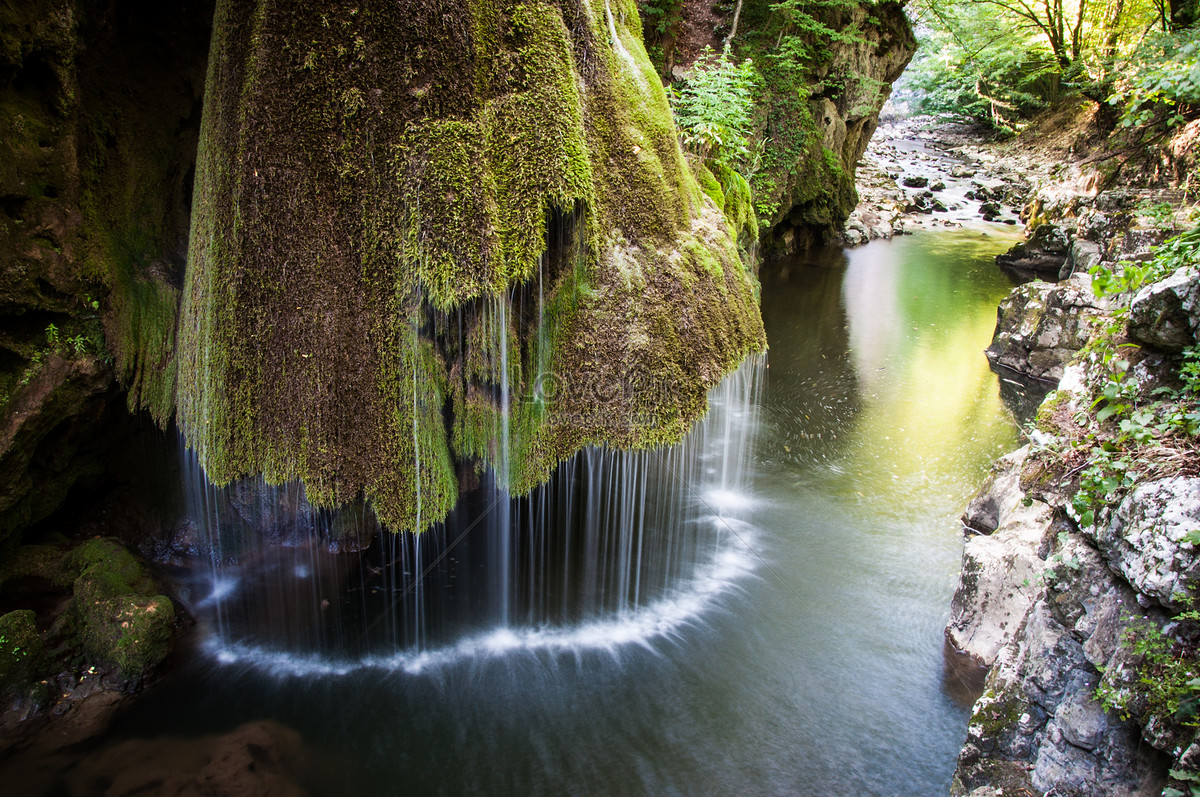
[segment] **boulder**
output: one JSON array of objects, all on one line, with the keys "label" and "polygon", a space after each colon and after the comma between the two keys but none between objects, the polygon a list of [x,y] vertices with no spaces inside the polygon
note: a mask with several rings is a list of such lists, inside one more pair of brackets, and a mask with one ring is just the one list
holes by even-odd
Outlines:
[{"label": "boulder", "polygon": [[963,519],[966,526],[984,533],[971,537],[964,546],[960,581],[952,602],[951,617],[946,628],[946,639],[955,652],[984,667],[991,667],[1002,647],[1011,637],[1042,590],[1041,574],[1045,564],[1038,554],[1044,543],[1051,516],[1049,506],[1036,501],[1026,506],[1019,484],[1020,471],[1029,449],[1025,447],[1001,459],[985,487],[971,503]]},{"label": "boulder", "polygon": [[1006,253],[996,256],[996,263],[1003,270],[1020,281],[1027,281],[1039,278],[1057,280],[1066,260],[1070,243],[1067,233],[1059,225],[1043,224],[1035,229],[1031,238],[1027,241],[1016,245]]},{"label": "boulder", "polygon": [[1105,305],[1092,291],[1087,274],[1077,274],[1063,283],[1030,282],[1015,288],[999,305],[996,331],[986,353],[993,365],[1011,369],[1027,377],[1055,382],[1062,376],[1066,364],[1089,340]]},{"label": "boulder", "polygon": [[1170,609],[1182,608],[1187,598],[1200,588],[1200,563],[1190,534],[1200,529],[1200,478],[1175,477],[1139,485],[1123,500],[1107,525],[1093,532],[1097,545],[1114,570],[1124,577],[1143,599],[1150,599]]},{"label": "boulder", "polygon": [[1099,243],[1078,238],[1072,241],[1067,253],[1066,259],[1059,273],[1059,281],[1065,280],[1077,273],[1083,274],[1088,272],[1091,267],[1100,263],[1104,257]]},{"label": "boulder", "polygon": [[928,178],[924,176],[914,175],[903,177],[902,185],[912,188],[925,188],[929,183]]},{"label": "boulder", "polygon": [[73,586],[75,608],[81,621],[80,638],[87,656],[104,668],[115,668],[123,678],[140,679],[157,667],[169,653],[175,621],[174,607],[170,599],[159,593],[159,585],[140,562],[116,540],[96,539],[84,543],[71,554],[70,559],[79,572]]},{"label": "boulder", "polygon": [[1184,268],[1178,270],[1166,279],[1144,287],[1135,294],[1130,308],[1128,330],[1130,337],[1139,342],[1167,352],[1178,352],[1195,344],[1200,326],[1200,274],[1194,269]]}]

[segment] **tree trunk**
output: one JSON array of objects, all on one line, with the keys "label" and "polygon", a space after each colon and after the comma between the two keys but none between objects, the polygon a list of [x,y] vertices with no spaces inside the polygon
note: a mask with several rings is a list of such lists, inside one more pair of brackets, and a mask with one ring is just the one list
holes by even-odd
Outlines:
[{"label": "tree trunk", "polygon": [[723,49],[727,53],[730,49],[731,43],[736,34],[743,3],[743,0],[737,0],[733,18],[729,35],[725,41]]}]

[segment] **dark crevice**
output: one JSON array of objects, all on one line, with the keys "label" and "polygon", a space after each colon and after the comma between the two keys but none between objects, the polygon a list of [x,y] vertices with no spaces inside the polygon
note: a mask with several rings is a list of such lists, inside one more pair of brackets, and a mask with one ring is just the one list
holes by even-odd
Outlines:
[{"label": "dark crevice", "polygon": [[28,201],[28,197],[23,195],[5,195],[0,198],[0,210],[9,218],[15,220],[20,220],[24,218],[24,210]]},{"label": "dark crevice", "polygon": [[22,67],[12,80],[12,89],[19,95],[38,104],[53,104],[54,99],[57,98],[62,89],[61,82],[50,62],[51,55],[36,50],[25,58]]}]

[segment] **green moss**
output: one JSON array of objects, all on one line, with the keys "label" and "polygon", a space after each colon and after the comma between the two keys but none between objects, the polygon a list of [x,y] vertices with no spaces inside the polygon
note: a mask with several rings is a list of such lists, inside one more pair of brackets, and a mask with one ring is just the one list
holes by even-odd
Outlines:
[{"label": "green moss", "polygon": [[1016,729],[1021,717],[1028,709],[1028,703],[1019,690],[998,693],[990,688],[976,703],[974,712],[971,717],[970,725],[980,729],[979,734],[981,738],[995,740]]},{"label": "green moss", "polygon": [[[365,493],[390,528],[419,530],[444,517],[457,499],[455,467],[471,459],[498,469],[503,483],[521,492],[546,479],[553,467],[586,443],[634,446],[675,440],[705,410],[704,392],[764,340],[751,277],[742,265],[727,223],[707,203],[682,154],[661,84],[644,52],[634,2],[465,3],[450,9],[341,9],[272,16],[255,0],[226,0],[218,4],[197,176],[189,265],[179,326],[178,412],[182,430],[214,483],[260,473],[272,482],[302,478],[315,505],[333,505]],[[645,374],[664,374],[677,386],[649,398],[628,388]],[[570,388],[550,398],[539,388],[548,375]],[[732,185],[735,218],[744,226],[743,186]]]},{"label": "green moss", "polygon": [[1071,396],[1069,392],[1056,390],[1048,394],[1036,411],[1034,422],[1037,429],[1052,434],[1059,431],[1058,422],[1055,417],[1058,413],[1069,405]]},{"label": "green moss", "polygon": [[122,596],[96,601],[79,608],[84,623],[80,635],[85,651],[94,661],[107,668],[116,668],[124,678],[139,678],[145,676],[162,662],[169,653],[174,621],[174,608],[169,598],[159,595],[150,597]]},{"label": "green moss", "polygon": [[68,566],[77,573],[73,587],[75,609],[80,620],[80,640],[87,655],[103,667],[116,669],[126,678],[143,677],[164,660],[169,650],[175,616],[170,598],[157,594],[159,585],[142,564],[115,539],[94,539],[81,544],[67,556]]},{"label": "green moss", "polygon": [[39,676],[44,654],[42,639],[37,629],[35,612],[28,610],[18,610],[0,616],[0,693],[24,692],[28,687],[30,682]]}]

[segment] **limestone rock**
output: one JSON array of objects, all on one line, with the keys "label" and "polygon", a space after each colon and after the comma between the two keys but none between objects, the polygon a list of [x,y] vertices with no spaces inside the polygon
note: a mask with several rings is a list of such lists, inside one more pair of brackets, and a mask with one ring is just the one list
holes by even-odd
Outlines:
[{"label": "limestone rock", "polygon": [[1140,342],[1164,351],[1177,352],[1195,344],[1200,323],[1200,275],[1193,269],[1184,268],[1177,271],[1166,279],[1143,288],[1134,296],[1130,310],[1128,328],[1130,336]]},{"label": "limestone rock", "polygon": [[1065,365],[1089,340],[1096,321],[1102,313],[1103,304],[1092,291],[1087,274],[1077,274],[1069,280],[1056,285],[1040,282],[1027,283],[1014,290],[999,305],[996,333],[986,352],[992,364],[1011,369],[1030,378],[1056,381],[1062,376]]},{"label": "limestone rock", "polygon": [[955,779],[955,794],[966,794],[970,789],[1000,788],[1006,793],[1020,793],[1021,787],[1038,794],[1089,795],[1158,795],[1164,769],[1156,753],[1142,745],[1135,725],[1104,712],[1093,696],[1099,677],[1076,637],[1058,621],[1049,603],[1043,600],[1033,606],[1019,635],[1003,648],[988,678],[985,693],[975,705]]},{"label": "limestone rock", "polygon": [[962,572],[952,604],[951,617],[946,629],[947,642],[958,652],[985,666],[991,666],[1001,648],[1012,635],[1042,590],[1039,578],[1044,565],[1038,554],[1050,520],[1050,508],[1037,501],[1025,507],[1018,481],[1021,466],[1028,451],[1026,447],[1000,460],[991,481],[972,502],[964,521],[984,527],[994,524],[992,533],[971,537],[964,546]]},{"label": "limestone rock", "polygon": [[1026,242],[1017,244],[1009,252],[996,256],[996,263],[1004,271],[1023,281],[1039,278],[1057,279],[1066,260],[1070,241],[1067,233],[1061,226],[1050,224],[1042,224],[1035,229],[1031,238]]},{"label": "limestone rock", "polygon": [[1140,485],[1124,499],[1108,524],[1096,533],[1096,543],[1112,566],[1142,595],[1172,609],[1181,608],[1184,597],[1194,593],[1200,585],[1200,563],[1196,555],[1196,547],[1188,538],[1189,533],[1200,529],[1200,478],[1173,477]]},{"label": "limestone rock", "polygon": [[1074,273],[1086,274],[1091,267],[1101,262],[1103,258],[1103,253],[1098,243],[1077,238],[1071,242],[1065,262],[1059,274],[1059,281],[1069,279]]},{"label": "limestone rock", "polygon": [[172,600],[158,593],[159,585],[133,555],[115,540],[97,539],[83,544],[72,553],[71,558],[80,573],[73,586],[75,607],[81,620],[80,635],[84,649],[92,660],[107,668],[115,668],[124,678],[135,679],[144,677],[167,657],[172,640],[175,617]]}]

